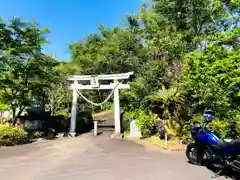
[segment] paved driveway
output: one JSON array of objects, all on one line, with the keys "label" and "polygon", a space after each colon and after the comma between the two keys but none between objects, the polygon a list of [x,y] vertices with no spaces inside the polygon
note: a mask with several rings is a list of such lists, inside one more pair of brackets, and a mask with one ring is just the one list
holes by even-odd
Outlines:
[{"label": "paved driveway", "polygon": [[[4,148],[0,149],[0,175],[1,179],[12,180],[78,180],[102,180],[158,180],[162,179],[167,180],[208,180],[212,174],[210,171],[203,167],[194,166],[187,163],[183,153],[163,153],[156,151],[146,150],[141,146],[126,140],[118,140],[108,139],[104,134],[97,137],[93,137],[92,134],[86,134],[79,137],[70,139],[69,138],[50,141],[43,141],[23,146],[11,148]],[[220,180],[226,179],[221,177],[217,179]]]}]

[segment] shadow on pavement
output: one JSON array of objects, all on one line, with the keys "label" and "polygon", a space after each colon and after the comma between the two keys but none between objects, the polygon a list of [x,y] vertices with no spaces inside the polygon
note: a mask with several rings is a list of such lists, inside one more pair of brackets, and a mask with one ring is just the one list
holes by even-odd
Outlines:
[{"label": "shadow on pavement", "polygon": [[[230,168],[226,168],[220,175],[220,176],[233,179],[234,180],[240,180],[240,174],[234,171]],[[201,164],[203,165],[198,165],[194,164],[189,161],[188,162],[188,163],[196,166],[203,166],[207,168],[209,170],[213,172],[213,176],[214,174],[219,172],[219,168],[218,168],[215,166],[210,162],[206,161]]]}]

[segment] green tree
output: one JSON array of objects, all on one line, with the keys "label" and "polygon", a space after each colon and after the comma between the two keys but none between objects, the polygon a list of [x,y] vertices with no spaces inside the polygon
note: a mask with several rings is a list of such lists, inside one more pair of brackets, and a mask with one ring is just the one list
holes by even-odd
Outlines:
[{"label": "green tree", "polygon": [[61,62],[61,63],[53,69],[60,75],[58,76],[54,76],[58,78],[56,80],[55,82],[57,83],[52,83],[50,84],[50,88],[46,89],[46,95],[45,93],[46,98],[45,100],[46,106],[51,112],[52,115],[56,115],[56,113],[67,113],[70,111],[71,107],[72,97],[72,93],[69,88],[70,86],[70,81],[69,83],[67,79],[77,70],[69,63],[67,62]]},{"label": "green tree", "polygon": [[[189,0],[185,1],[181,0],[153,0],[153,5],[151,9],[143,5],[138,15],[131,15],[127,16],[127,27],[123,28],[115,27],[111,29],[107,28],[102,25],[99,26],[100,33],[87,36],[84,41],[75,43],[70,46],[73,59],[70,63],[77,67],[76,73],[87,74],[96,74],[119,73],[130,71],[134,71],[134,76],[131,83],[131,89],[122,91],[121,102],[127,111],[134,111],[140,108],[149,108],[156,105],[164,108],[170,114],[171,120],[170,125],[174,121],[180,122],[181,126],[190,119],[198,115],[199,112],[208,107],[215,107],[220,114],[225,114],[226,117],[234,117],[239,110],[238,85],[238,77],[239,39],[239,14],[240,6],[239,1],[211,0]],[[104,99],[105,94],[100,96],[96,93],[88,93],[92,98],[99,101]]]},{"label": "green tree", "polygon": [[34,96],[41,96],[46,89],[50,87],[51,83],[57,82],[58,73],[53,69],[58,63],[55,59],[42,53],[42,45],[47,42],[44,35],[49,29],[40,29],[36,23],[26,22],[18,18],[14,18],[8,23],[1,22],[0,31],[1,46],[0,47],[1,56],[0,57],[1,66],[0,77],[0,96],[1,102],[10,106],[12,110],[12,117],[15,122],[15,120],[17,115],[21,114],[22,111],[27,107],[31,105],[33,95]]}]

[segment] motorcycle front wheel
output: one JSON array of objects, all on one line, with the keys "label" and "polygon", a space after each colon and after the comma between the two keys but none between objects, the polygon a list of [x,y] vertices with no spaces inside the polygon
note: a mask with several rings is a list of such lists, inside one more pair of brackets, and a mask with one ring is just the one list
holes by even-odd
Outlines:
[{"label": "motorcycle front wheel", "polygon": [[191,143],[187,146],[186,153],[186,155],[188,159],[191,164],[200,165],[202,165],[202,163],[204,156],[204,152],[200,151],[196,146],[195,144]]}]

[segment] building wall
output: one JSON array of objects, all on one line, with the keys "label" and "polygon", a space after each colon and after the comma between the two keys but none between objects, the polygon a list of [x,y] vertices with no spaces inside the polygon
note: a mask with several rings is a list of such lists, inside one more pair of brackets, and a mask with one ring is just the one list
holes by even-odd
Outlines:
[{"label": "building wall", "polygon": [[4,112],[0,112],[0,117],[5,118],[7,118],[11,116],[11,115],[10,111],[2,111]]},{"label": "building wall", "polygon": [[[4,112],[0,112],[0,118],[11,118],[12,116],[12,112],[10,111],[2,111]],[[24,111],[20,114],[23,116],[26,112]]]}]

